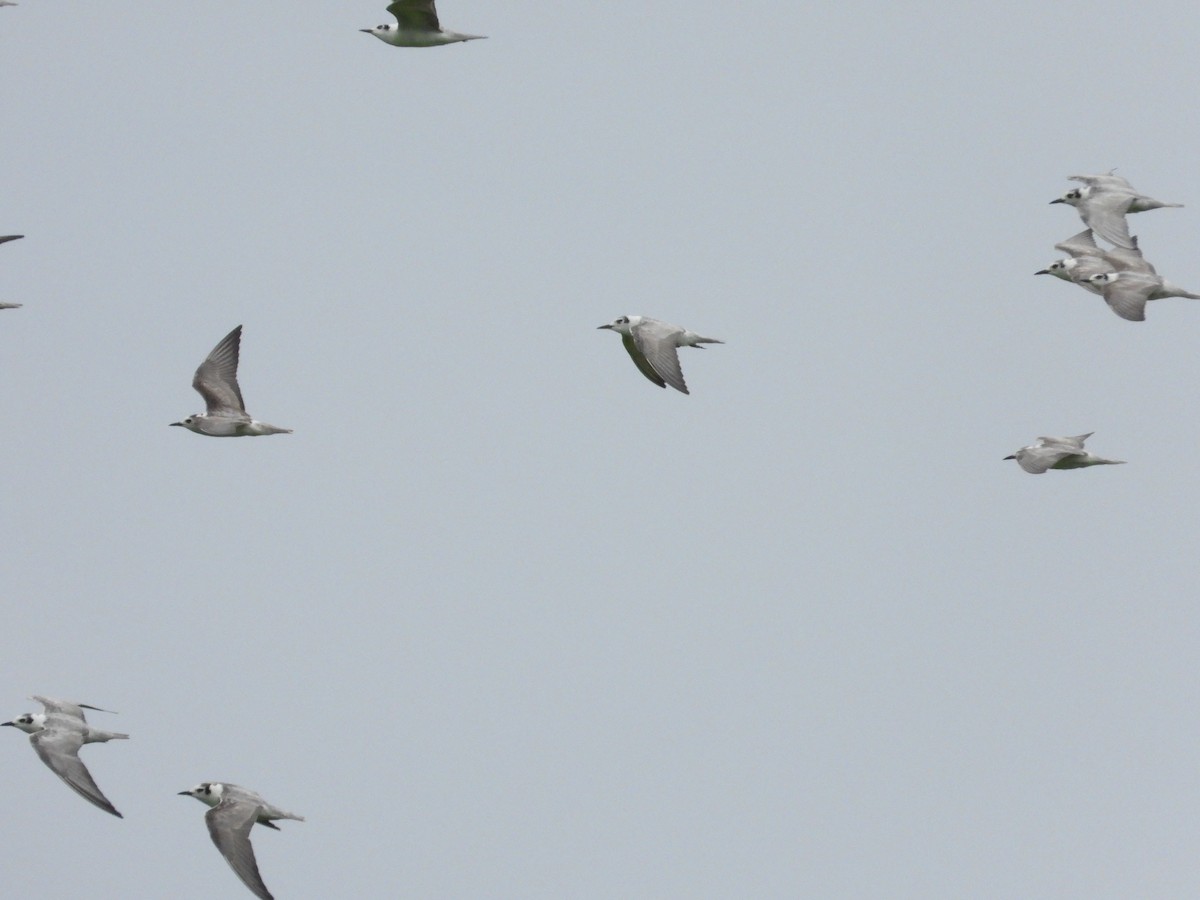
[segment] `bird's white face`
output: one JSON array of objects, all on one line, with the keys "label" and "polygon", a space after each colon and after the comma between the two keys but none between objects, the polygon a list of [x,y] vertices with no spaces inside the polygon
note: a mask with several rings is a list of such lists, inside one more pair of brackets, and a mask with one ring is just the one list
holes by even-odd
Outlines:
[{"label": "bird's white face", "polygon": [[2,724],[15,727],[24,732],[29,734],[33,734],[43,729],[45,720],[45,714],[24,714],[11,721]]},{"label": "bird's white face", "polygon": [[1085,187],[1070,190],[1057,200],[1050,202],[1054,203],[1059,202],[1075,206],[1088,197],[1091,188]]},{"label": "bird's white face", "polygon": [[624,335],[629,335],[633,326],[639,321],[640,317],[635,317],[623,316],[606,325],[600,326],[601,329],[613,330]]},{"label": "bird's white face", "polygon": [[185,791],[179,793],[186,795],[192,796],[208,805],[213,806],[217,805],[220,801],[223,794],[223,787],[222,783],[203,782]]},{"label": "bird's white face", "polygon": [[1034,274],[1051,274],[1063,279],[1070,280],[1070,272],[1078,265],[1078,261],[1073,258],[1063,258],[1051,264],[1046,268]]}]

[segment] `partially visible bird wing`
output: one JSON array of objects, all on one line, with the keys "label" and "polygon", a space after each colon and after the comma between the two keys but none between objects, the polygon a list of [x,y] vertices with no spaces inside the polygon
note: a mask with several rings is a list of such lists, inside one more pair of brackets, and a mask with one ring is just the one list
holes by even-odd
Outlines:
[{"label": "partially visible bird wing", "polygon": [[42,761],[71,788],[90,802],[114,816],[123,817],[99,789],[86,767],[77,756],[83,741],[83,728],[56,727],[53,714],[49,719],[45,728],[31,736],[30,740]]},{"label": "partially visible bird wing", "polygon": [[435,0],[397,0],[386,7],[387,11],[394,15],[401,26],[406,30],[440,32],[440,26],[435,8]]},{"label": "partially visible bird wing", "polygon": [[680,366],[675,338],[681,332],[677,327],[655,320],[644,320],[632,328],[633,336],[638,348],[659,377],[669,385],[686,394],[689,393]]},{"label": "partially visible bird wing", "polygon": [[245,406],[236,377],[237,373],[242,326],[239,325],[220,341],[196,371],[192,386],[204,397],[208,415],[245,415]]},{"label": "partially visible bird wing", "polygon": [[665,388],[666,383],[653,368],[643,353],[638,348],[637,344],[631,335],[622,334],[622,341],[625,348],[641,372],[651,381],[660,387]]},{"label": "partially visible bird wing", "polygon": [[1068,176],[1068,180],[1078,181],[1093,186],[1102,186],[1108,188],[1120,187],[1132,191],[1132,186],[1125,178],[1116,175],[1111,172],[1100,175],[1076,175]]},{"label": "partially visible bird wing", "polygon": [[261,900],[274,900],[261,877],[249,836],[262,806],[251,801],[226,796],[204,815],[212,841],[241,880]]},{"label": "partially visible bird wing", "polygon": [[1037,438],[1038,442],[1041,447],[1055,447],[1082,450],[1086,439],[1092,436],[1093,432],[1080,435],[1060,437],[1041,436]]},{"label": "partially visible bird wing", "polygon": [[85,719],[83,711],[85,709],[110,713],[114,712],[86,704],[60,700],[39,695],[32,695],[31,699],[41,703],[47,713],[60,713],[79,718]]},{"label": "partially visible bird wing", "polygon": [[1125,215],[1135,195],[1123,190],[1100,190],[1091,194],[1080,208],[1081,215],[1089,228],[1109,242],[1119,247],[1130,249],[1134,246],[1131,240]]},{"label": "partially visible bird wing", "polygon": [[1060,243],[1055,245],[1055,249],[1062,251],[1072,257],[1101,256],[1101,251],[1095,242],[1092,231],[1089,227],[1082,232],[1067,239]]},{"label": "partially visible bird wing", "polygon": [[1132,271],[1153,275],[1157,274],[1155,267],[1145,260],[1138,244],[1138,239],[1135,235],[1130,238],[1132,248],[1116,248],[1103,254],[1104,260],[1113,266],[1116,271]]},{"label": "partially visible bird wing", "polygon": [[1129,321],[1145,321],[1145,306],[1155,286],[1154,281],[1122,276],[1104,288],[1102,292],[1105,301],[1118,316]]},{"label": "partially visible bird wing", "polygon": [[46,713],[59,713],[79,718],[83,718],[83,712],[79,705],[73,703],[39,695],[31,695],[30,699],[35,700],[43,706]]},{"label": "partially visible bird wing", "polygon": [[1073,455],[1074,451],[1067,447],[1057,446],[1036,446],[1024,448],[1016,454],[1018,463],[1022,469],[1031,474],[1042,474],[1066,456]]}]

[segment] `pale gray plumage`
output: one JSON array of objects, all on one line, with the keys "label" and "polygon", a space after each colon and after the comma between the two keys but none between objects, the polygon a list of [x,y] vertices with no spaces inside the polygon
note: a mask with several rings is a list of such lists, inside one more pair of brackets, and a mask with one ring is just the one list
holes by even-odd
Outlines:
[{"label": "pale gray plumage", "polygon": [[1102,465],[1124,464],[1124,461],[1107,459],[1096,456],[1084,449],[1084,443],[1094,432],[1075,436],[1061,437],[1038,437],[1036,443],[1022,448],[1004,459],[1015,459],[1023,470],[1032,474],[1042,474],[1049,469],[1071,469]]},{"label": "pale gray plumage", "polygon": [[1098,235],[1115,246],[1132,250],[1133,246],[1125,217],[1128,214],[1168,207],[1182,207],[1177,203],[1166,203],[1141,194],[1134,190],[1124,178],[1109,173],[1105,175],[1077,175],[1070,178],[1084,183],[1085,187],[1073,189],[1050,203],[1063,203],[1075,207],[1084,223]]},{"label": "pale gray plumage", "polygon": [[195,372],[192,384],[205,400],[207,412],[195,414],[179,422],[169,423],[203,435],[219,437],[256,436],[292,432],[292,430],[275,426],[253,419],[246,411],[237,377],[242,326],[238,325],[217,344]]},{"label": "pale gray plumage", "polygon": [[1145,306],[1148,301],[1175,297],[1193,299],[1200,299],[1200,294],[1187,291],[1161,277],[1150,266],[1147,271],[1124,271],[1093,274],[1088,280],[1091,286],[1101,294],[1111,309],[1120,317],[1130,321],[1145,321]]},{"label": "pale gray plumage", "polygon": [[304,821],[303,817],[280,809],[268,803],[258,793],[234,784],[217,782],[203,782],[188,790],[179,792],[180,795],[191,796],[212,807],[205,816],[211,839],[235,873],[260,900],[274,900],[261,877],[249,835],[255,822],[278,831],[272,820],[285,819]]},{"label": "pale gray plumage", "polygon": [[359,30],[365,33],[371,34],[390,45],[408,47],[430,47],[481,39],[485,36],[460,33],[441,28],[433,0],[398,0],[385,7],[397,20],[396,25],[385,24]]},{"label": "pale gray plumage", "polygon": [[1102,186],[1112,188],[1120,188],[1133,191],[1132,185],[1123,177],[1115,174],[1115,168],[1106,173],[1089,175],[1074,175],[1068,176],[1068,180],[1078,181],[1090,186]]},{"label": "pale gray plumage", "polygon": [[720,340],[703,337],[680,327],[652,318],[640,316],[623,316],[611,323],[597,327],[615,331],[622,336],[623,345],[642,374],[653,383],[664,388],[668,385],[685,394],[690,393],[684,379],[678,357],[678,348],[686,346],[702,349],[703,343],[724,343]]},{"label": "pale gray plumage", "polygon": [[45,711],[40,714],[25,714],[12,721],[0,724],[15,727],[30,734],[30,741],[40,759],[71,788],[91,803],[117,817],[123,817],[103,793],[77,754],[85,743],[105,742],[115,739],[129,739],[127,734],[109,732],[91,727],[85,720],[83,710],[88,709],[107,712],[96,707],[34,695],[33,699],[41,703]]},{"label": "pale gray plumage", "polygon": [[1077,285],[1096,295],[1102,294],[1101,289],[1091,280],[1095,275],[1121,271],[1128,271],[1155,274],[1155,269],[1143,256],[1138,246],[1136,237],[1131,238],[1132,248],[1115,248],[1111,250],[1103,250],[1096,245],[1091,230],[1088,229],[1056,245],[1055,249],[1068,253],[1067,257],[1056,261],[1044,269],[1037,271],[1035,275],[1049,274]]}]

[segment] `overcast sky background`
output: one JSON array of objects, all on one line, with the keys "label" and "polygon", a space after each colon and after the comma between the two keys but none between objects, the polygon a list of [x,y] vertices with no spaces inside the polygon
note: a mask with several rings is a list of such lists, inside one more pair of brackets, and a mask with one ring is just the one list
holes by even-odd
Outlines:
[{"label": "overcast sky background", "polygon": [[[1060,256],[1051,246],[1083,228],[1072,208],[1051,205],[1073,173],[1118,170],[1148,195],[1187,205],[1131,218],[1147,257],[1173,282],[1200,289],[1200,108],[1191,99],[1200,24],[1191,6],[1022,2],[1001,7],[688,3],[560,4],[443,0],[442,24],[489,40],[425,50],[393,48],[355,30],[391,20],[380,3],[65,4],[28,0],[0,12],[1,232],[28,236],[0,248],[0,300],[26,304],[1,314],[3,719],[37,708],[25,695],[41,692],[121,711],[91,719],[133,739],[85,748],[82,757],[125,820],[108,817],[61,785],[14,729],[0,734],[5,817],[0,862],[7,895],[101,899],[250,897],[210,843],[199,802],[175,794],[205,779],[237,782],[309,820],[252,834],[264,880],[278,898],[608,897],[1175,898],[1200,893],[1197,576],[1200,302],[1155,301],[1144,324],[1124,322],[1082,289],[1033,273]],[[189,380],[210,348],[244,323],[240,380],[250,413],[295,434],[228,442],[166,426],[204,407]],[[728,342],[680,355],[692,396],[651,386],[601,324],[623,314],[649,314]],[[1129,465],[1031,476],[1001,458],[1040,435],[1090,432],[1089,449]]]}]

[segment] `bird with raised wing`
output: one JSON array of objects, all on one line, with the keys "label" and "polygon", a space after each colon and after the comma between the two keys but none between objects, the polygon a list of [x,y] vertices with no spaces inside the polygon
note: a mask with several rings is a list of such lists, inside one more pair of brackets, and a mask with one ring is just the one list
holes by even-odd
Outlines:
[{"label": "bird with raised wing", "polygon": [[289,819],[304,822],[303,817],[280,809],[266,802],[262,796],[255,792],[230,783],[204,782],[178,794],[194,797],[212,808],[204,815],[211,839],[238,877],[261,900],[274,900],[261,877],[249,836],[252,826],[257,823],[274,830],[279,830],[272,820]]},{"label": "bird with raised wing", "polygon": [[695,347],[702,350],[705,343],[725,343],[720,340],[703,337],[686,329],[652,318],[641,316],[623,316],[608,324],[598,326],[598,330],[612,330],[621,335],[624,347],[642,374],[653,383],[664,388],[668,385],[685,394],[690,393],[684,380],[677,353],[678,347]]},{"label": "bird with raised wing", "polygon": [[1105,251],[1096,244],[1091,229],[1086,230],[1055,245],[1055,249],[1065,252],[1067,256],[1034,273],[1036,275],[1048,274],[1077,285],[1092,293],[1099,294],[1100,290],[1088,281],[1092,275],[1125,270],[1145,271],[1154,269],[1144,259],[1137,245],[1137,237],[1130,238],[1133,245],[1132,249],[1120,248]]},{"label": "bird with raised wing", "polygon": [[1084,449],[1084,443],[1094,432],[1075,436],[1063,437],[1039,437],[1035,444],[1024,447],[1003,459],[1015,459],[1023,470],[1032,474],[1042,474],[1049,469],[1071,469],[1102,465],[1124,464],[1124,461],[1108,459],[1096,456]]},{"label": "bird with raised wing", "polygon": [[184,427],[199,434],[218,437],[245,436],[257,436],[284,433],[292,433],[292,429],[282,428],[253,419],[246,411],[237,378],[242,327],[240,324],[220,341],[195,372],[192,384],[205,400],[207,412],[195,414],[170,425]]},{"label": "bird with raised wing", "polygon": [[1110,173],[1105,175],[1084,175],[1070,176],[1071,180],[1083,182],[1084,187],[1071,190],[1050,203],[1062,203],[1075,207],[1085,225],[1105,240],[1119,247],[1130,249],[1134,247],[1129,232],[1125,215],[1162,208],[1180,207],[1184,204],[1163,202],[1139,193],[1131,187],[1125,179]]},{"label": "bird with raised wing", "polygon": [[26,713],[11,721],[0,723],[5,726],[12,726],[30,735],[30,742],[41,759],[56,775],[81,796],[103,810],[117,817],[124,818],[98,787],[78,754],[83,744],[130,738],[127,734],[104,731],[90,726],[85,719],[83,709],[110,712],[96,707],[35,695],[31,698],[44,705],[44,713]]},{"label": "bird with raised wing", "polygon": [[1121,318],[1131,321],[1145,321],[1145,305],[1149,301],[1175,297],[1200,300],[1200,294],[1188,291],[1169,282],[1150,268],[1145,271],[1119,271],[1095,274],[1087,280],[1104,298],[1109,307]]},{"label": "bird with raised wing", "polygon": [[384,24],[371,28],[364,28],[359,31],[373,35],[392,46],[411,47],[431,47],[486,38],[486,36],[466,34],[444,29],[440,26],[434,0],[398,0],[385,7],[397,20],[395,25]]}]

